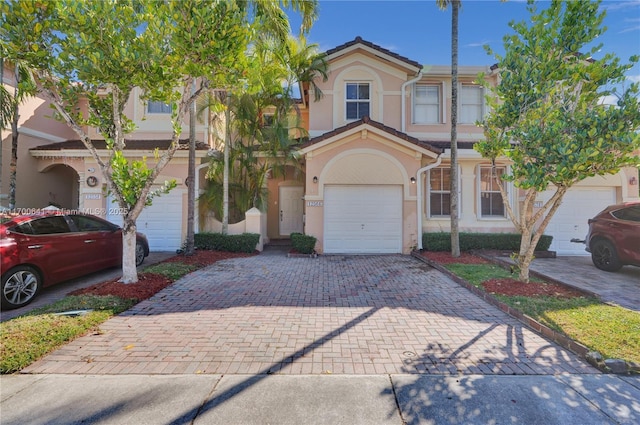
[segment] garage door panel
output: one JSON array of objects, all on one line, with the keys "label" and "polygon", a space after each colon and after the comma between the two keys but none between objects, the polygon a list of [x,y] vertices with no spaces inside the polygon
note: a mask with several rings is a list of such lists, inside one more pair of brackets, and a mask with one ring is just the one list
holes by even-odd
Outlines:
[{"label": "garage door panel", "polygon": [[[174,251],[180,248],[182,244],[182,193],[178,191],[172,191],[154,199],[152,205],[144,208],[136,221],[137,230],[146,235],[149,243],[150,251]],[[113,213],[119,209],[111,207],[107,209],[107,219],[117,225],[122,225],[122,216]],[[111,202],[112,198],[110,196],[107,201],[107,205],[117,205]]]},{"label": "garage door panel", "polygon": [[402,253],[402,186],[336,186],[325,186],[325,200],[324,253]]},{"label": "garage door panel", "polygon": [[[559,255],[587,255],[584,244],[572,243],[570,239],[584,239],[588,231],[588,220],[601,211],[607,206],[615,203],[615,189],[610,187],[598,187],[580,188],[574,187],[566,193],[560,206],[552,218],[544,233],[554,237],[550,249],[554,251]],[[551,190],[544,193],[545,201],[552,196]]]}]

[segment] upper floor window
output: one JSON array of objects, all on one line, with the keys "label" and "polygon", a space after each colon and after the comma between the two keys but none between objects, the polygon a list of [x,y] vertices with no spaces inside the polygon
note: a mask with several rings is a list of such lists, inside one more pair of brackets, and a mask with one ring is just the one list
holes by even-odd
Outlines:
[{"label": "upper floor window", "polygon": [[496,167],[495,176],[491,166],[480,166],[480,184],[479,188],[480,208],[480,215],[484,218],[503,218],[506,216],[506,212],[504,202],[498,186],[497,180],[502,175],[506,173],[506,168],[503,166]]},{"label": "upper floor window", "polygon": [[370,87],[369,83],[346,83],[346,120],[357,120],[362,118],[365,116],[370,116]]},{"label": "upper floor window", "polygon": [[262,126],[268,128],[273,127],[275,122],[275,114],[265,113],[262,116]]},{"label": "upper floor window", "polygon": [[171,114],[172,112],[172,108],[170,104],[164,103],[160,101],[148,101],[147,106],[147,112],[149,113],[166,114]]},{"label": "upper floor window", "polygon": [[450,168],[437,168],[429,170],[429,183],[428,188],[429,192],[428,197],[428,205],[429,217],[437,217],[450,216],[450,178],[451,172]]},{"label": "upper floor window", "polygon": [[440,114],[441,108],[440,86],[436,85],[416,84],[414,87],[413,123],[418,124],[436,124],[442,122]]},{"label": "upper floor window", "polygon": [[472,124],[483,119],[484,113],[484,92],[482,86],[472,85],[462,85],[459,94],[460,105],[459,118],[459,123]]}]

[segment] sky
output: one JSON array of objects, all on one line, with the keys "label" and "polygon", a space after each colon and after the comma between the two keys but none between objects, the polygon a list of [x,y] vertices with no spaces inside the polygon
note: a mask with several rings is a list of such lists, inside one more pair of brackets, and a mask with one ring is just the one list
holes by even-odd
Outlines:
[{"label": "sky", "polygon": [[[319,17],[307,37],[307,42],[317,44],[322,52],[352,40],[357,36],[425,65],[450,65],[450,50],[451,10],[441,11],[434,0],[394,1],[390,0],[319,0]],[[529,15],[524,0],[510,0],[503,2],[496,0],[463,0],[459,18],[459,65],[491,65],[497,61],[484,51],[483,45],[488,45],[498,53],[502,53],[502,39],[504,35],[514,33],[508,25],[510,21],[528,21]],[[593,58],[612,52],[618,55],[625,64],[631,55],[640,54],[640,0],[604,0],[600,6],[607,11],[604,24],[608,29],[597,41],[603,44],[602,51]],[[640,81],[640,65],[637,65],[626,73],[631,81]],[[299,25],[299,19],[292,17],[291,24],[295,34]],[[538,9],[548,8],[548,2],[540,1]]]}]

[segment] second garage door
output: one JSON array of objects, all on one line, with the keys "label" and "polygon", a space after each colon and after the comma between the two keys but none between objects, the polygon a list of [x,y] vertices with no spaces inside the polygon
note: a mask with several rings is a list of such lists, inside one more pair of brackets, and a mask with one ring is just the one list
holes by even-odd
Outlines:
[{"label": "second garage door", "polygon": [[[564,197],[561,205],[552,218],[544,233],[554,236],[550,250],[556,251],[558,255],[588,255],[584,244],[572,243],[570,239],[584,239],[588,231],[588,220],[604,209],[608,205],[615,204],[615,189],[608,187],[575,187],[568,190]],[[545,192],[544,199],[548,199],[552,196],[552,192]]]},{"label": "second garage door", "polygon": [[[164,194],[154,199],[152,205],[144,208],[136,221],[137,230],[146,235],[149,243],[150,251],[174,251],[180,248],[182,244],[182,192],[175,189],[166,194]],[[118,214],[119,210],[116,203],[111,202],[113,197],[109,196],[107,202],[107,214],[106,219],[118,225],[122,226],[122,217]]]},{"label": "second garage door", "polygon": [[324,187],[324,253],[331,253],[374,254],[383,253],[402,253],[402,187],[394,185],[377,185],[373,186],[359,185],[332,185]]}]

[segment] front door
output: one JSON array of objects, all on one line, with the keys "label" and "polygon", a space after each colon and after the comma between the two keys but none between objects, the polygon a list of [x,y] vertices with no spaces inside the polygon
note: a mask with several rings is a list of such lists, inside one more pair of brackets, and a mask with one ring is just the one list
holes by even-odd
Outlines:
[{"label": "front door", "polygon": [[288,236],[292,233],[303,233],[303,204],[304,188],[300,186],[283,186],[279,188],[279,203],[280,207],[279,216],[279,234],[282,236]]}]

